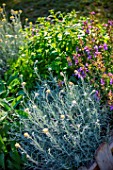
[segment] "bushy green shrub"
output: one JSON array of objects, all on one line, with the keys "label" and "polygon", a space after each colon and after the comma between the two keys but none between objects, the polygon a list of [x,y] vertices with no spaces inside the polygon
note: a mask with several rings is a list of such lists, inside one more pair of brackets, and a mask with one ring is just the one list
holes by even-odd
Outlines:
[{"label": "bushy green shrub", "polygon": [[[82,78],[78,85],[76,85],[71,82],[67,82],[67,81],[64,75],[64,85],[62,88],[58,86],[55,79],[52,81],[43,81],[37,84],[37,89],[31,93],[31,98],[27,92],[26,93],[29,99],[28,103],[23,103],[25,110],[29,115],[27,119],[22,119],[21,121],[24,128],[20,128],[20,135],[18,132],[15,137],[21,142],[15,144],[15,147],[19,149],[22,153],[26,154],[27,159],[26,166],[27,168],[36,169],[50,170],[51,169],[55,170],[74,169],[92,160],[95,151],[101,142],[107,139],[107,123],[108,125],[107,112],[106,107],[101,107],[100,103],[96,97],[95,93],[96,91],[92,89],[92,87],[85,83]],[[23,91],[26,91],[25,86]]]},{"label": "bushy green shrub", "polygon": [[55,14],[51,9],[51,15],[46,18],[37,18],[37,24],[33,25],[34,24],[30,23],[29,27],[26,27],[25,32],[28,43],[23,47],[22,47],[20,52],[20,56],[16,63],[13,64],[11,70],[18,72],[23,75],[25,81],[26,81],[29,88],[33,88],[32,87],[36,80],[36,77],[34,73],[34,66],[37,68],[39,73],[42,77],[47,78],[48,76],[48,69],[52,69],[54,75],[59,79],[61,79],[60,72],[62,71],[67,73],[68,77],[75,82],[81,76],[89,81],[99,92],[101,99],[110,106],[112,111],[113,99],[113,53],[113,28],[113,21],[110,21],[106,24],[100,24],[95,16],[95,12],[91,12],[88,18],[83,17],[77,18],[77,14],[73,11],[65,15],[59,12]]},{"label": "bushy green shrub", "polygon": [[24,34],[23,36],[21,29],[22,31],[22,25],[20,20],[20,16],[22,11],[21,10],[17,11],[11,10],[10,22],[9,20],[5,10],[5,5],[4,3],[2,9],[0,6],[0,77],[2,76],[4,72],[8,69],[9,64],[11,64],[11,62],[17,60],[19,47],[20,46],[24,44]]},{"label": "bushy green shrub", "polygon": [[2,105],[3,103],[7,109],[9,108],[9,110],[3,110],[5,109],[1,108],[1,100],[0,102],[0,169],[4,170],[7,169],[11,170],[13,169],[18,170],[22,169],[23,162],[25,162],[25,156],[20,156],[20,155],[17,151],[15,147],[15,140],[11,140],[10,134],[11,128],[14,128],[15,123],[16,125],[16,129],[14,130],[18,131],[17,125],[18,120],[18,116],[15,114],[14,113],[14,109],[12,112],[9,106],[4,102],[4,104],[2,101]]},{"label": "bushy green shrub", "polygon": [[71,14],[64,15],[60,13],[56,14],[55,15],[53,11],[51,11],[51,15],[47,18],[38,18],[36,26],[31,23],[30,22],[30,26],[25,29],[25,33],[27,38],[28,44],[24,47],[26,48],[21,48],[20,55],[20,56],[17,62],[12,66],[12,70],[17,71],[21,74],[23,74],[23,76],[25,80],[29,86],[34,82],[34,77],[36,77],[34,74],[34,63],[36,68],[37,67],[40,74],[45,78],[47,78],[48,74],[48,68],[51,68],[55,75],[56,73],[59,77],[59,72],[67,70],[69,67],[66,58],[68,55],[72,55],[73,51],[74,53],[76,48],[78,41],[77,35],[81,33],[82,33],[81,27],[81,23],[82,22],[78,23],[77,17],[75,12],[69,13]]},{"label": "bushy green shrub", "polygon": [[[16,76],[12,75],[7,81],[7,82],[0,80],[0,169],[4,169],[3,170],[7,169],[11,170],[13,169],[18,170],[22,169],[21,167],[24,161],[25,161],[25,157],[23,155],[21,158],[15,147],[15,140],[11,140],[11,138],[10,133],[12,128],[16,130],[14,131],[18,131],[20,124],[19,126],[19,121],[18,117],[21,116],[21,117],[26,116],[27,116],[25,113],[19,110],[18,106],[22,99],[23,94],[24,94],[21,89],[21,91],[18,91],[18,96],[15,95],[17,91],[17,86],[19,82],[19,81],[16,77]],[[17,109],[18,107],[18,111]]]}]

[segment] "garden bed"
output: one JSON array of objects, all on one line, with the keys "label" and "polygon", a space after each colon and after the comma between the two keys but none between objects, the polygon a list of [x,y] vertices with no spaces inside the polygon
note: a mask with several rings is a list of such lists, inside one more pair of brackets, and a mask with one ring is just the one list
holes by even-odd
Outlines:
[{"label": "garden bed", "polygon": [[[3,4],[0,10],[0,71],[0,148],[0,168],[4,170],[7,169],[13,169],[17,170],[29,168],[34,169],[38,168],[45,170],[50,170],[51,166],[54,170],[75,169],[91,161],[94,157],[94,152],[98,147],[95,157],[97,162],[88,168],[94,170],[98,165],[102,170],[104,163],[100,164],[103,160],[108,162],[104,167],[110,165],[110,158],[112,166],[112,159],[110,151],[112,148],[112,143],[108,146],[106,142],[99,147],[98,146],[105,141],[108,141],[109,133],[112,129],[113,99],[113,20],[109,20],[103,23],[98,20],[98,12],[93,11],[86,13],[87,17],[80,15],[74,11],[66,14],[60,12],[55,12],[51,9],[49,16],[38,18],[36,23],[29,22],[28,18],[24,21],[26,24],[22,26],[21,19],[22,10],[17,11],[11,10],[11,16],[7,17],[5,9],[6,4]],[[38,1],[38,3],[45,7],[47,4],[40,3],[43,1]],[[107,161],[106,154],[110,155]],[[20,1],[14,1],[19,5]],[[80,5],[84,4],[81,0]],[[36,0],[31,2],[35,4]],[[56,11],[59,9],[55,8]]]}]

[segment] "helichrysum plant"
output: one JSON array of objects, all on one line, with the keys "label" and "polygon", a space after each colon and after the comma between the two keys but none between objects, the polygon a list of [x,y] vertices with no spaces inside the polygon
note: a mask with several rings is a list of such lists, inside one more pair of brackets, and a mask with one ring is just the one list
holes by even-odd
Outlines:
[{"label": "helichrysum plant", "polygon": [[4,3],[2,7],[0,7],[0,72],[1,72],[0,74],[3,74],[7,69],[9,64],[11,64],[11,62],[16,60],[18,56],[18,54],[19,46],[23,45],[23,42],[24,36],[22,32],[22,26],[20,18],[20,16],[22,12],[21,10],[17,11],[11,10],[11,15],[9,19],[8,17],[5,9],[5,5]]},{"label": "helichrysum plant", "polygon": [[27,104],[23,102],[24,110],[29,115],[27,119],[22,119],[21,122],[24,127],[25,128],[21,128],[20,133],[16,134],[17,143],[15,145],[16,149],[17,147],[21,153],[26,155],[28,161],[25,166],[32,169],[51,170],[56,170],[74,169],[89,162],[93,159],[94,153],[97,148],[101,142],[107,140],[108,135],[108,123],[106,107],[101,107],[98,99],[96,95],[95,96],[96,91],[94,90],[87,84],[81,79],[77,85],[75,85],[71,82],[67,82],[65,75],[62,73],[60,74],[64,77],[64,81],[62,82],[63,86],[61,87],[57,84],[55,78],[51,81],[40,81],[40,83],[37,83],[36,89],[29,95],[26,91],[25,86],[23,86],[25,92],[29,100]]}]

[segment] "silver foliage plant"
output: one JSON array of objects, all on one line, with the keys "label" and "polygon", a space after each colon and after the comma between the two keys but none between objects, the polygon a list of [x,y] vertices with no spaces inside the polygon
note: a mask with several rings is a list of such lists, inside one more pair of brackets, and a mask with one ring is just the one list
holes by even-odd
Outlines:
[{"label": "silver foliage plant", "polygon": [[2,9],[0,6],[0,77],[9,67],[9,63],[14,60],[17,60],[19,54],[19,50],[20,46],[24,45],[25,41],[24,43],[25,36],[23,32],[22,31],[22,25],[20,17],[22,12],[21,10],[17,11],[11,10],[11,15],[9,20],[5,9],[5,5],[4,3]]},{"label": "silver foliage plant", "polygon": [[25,153],[28,160],[26,164],[27,168],[46,170],[57,170],[74,169],[89,162],[93,159],[94,153],[97,148],[101,142],[107,140],[107,130],[108,132],[107,124],[108,124],[107,120],[106,108],[100,106],[99,101],[95,97],[95,91],[86,83],[82,79],[76,86],[72,82],[68,82],[64,76],[64,87],[58,87],[55,78],[52,82],[43,81],[39,85],[37,82],[37,87],[35,91],[32,92],[31,97],[27,94],[29,101],[27,104],[24,104],[25,108],[24,112],[28,112],[28,118],[21,120],[24,127],[18,135],[21,139],[18,147],[22,153]]}]

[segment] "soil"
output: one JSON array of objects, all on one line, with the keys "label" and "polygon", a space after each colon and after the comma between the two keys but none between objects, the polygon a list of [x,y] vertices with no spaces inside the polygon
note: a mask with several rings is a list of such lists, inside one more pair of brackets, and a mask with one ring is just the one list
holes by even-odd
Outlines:
[{"label": "soil", "polygon": [[54,0],[0,0],[0,5],[1,7],[2,3],[6,3],[6,11],[8,11],[8,12],[12,9],[16,10],[20,10],[21,8],[22,12],[23,10],[22,17],[23,22],[25,18],[29,18],[30,21],[35,22],[38,16],[39,17],[47,16],[49,15],[49,11],[50,9],[54,9],[56,11],[69,12],[73,10],[74,8],[79,14],[80,15],[86,16],[92,11],[96,11],[98,18],[102,21],[104,21],[108,19],[113,19],[113,0],[94,0],[96,1],[92,0]]}]

